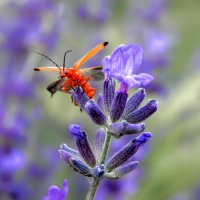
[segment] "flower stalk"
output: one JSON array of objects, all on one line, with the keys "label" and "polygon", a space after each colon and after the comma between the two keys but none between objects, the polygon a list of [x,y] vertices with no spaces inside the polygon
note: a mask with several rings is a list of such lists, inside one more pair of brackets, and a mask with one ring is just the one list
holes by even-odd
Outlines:
[{"label": "flower stalk", "polygon": [[111,139],[111,135],[107,134],[106,133],[106,138],[104,146],[103,151],[100,162],[101,164],[105,164],[106,157],[108,152]]},{"label": "flower stalk", "polygon": [[93,200],[95,196],[97,190],[100,180],[99,178],[93,178],[93,180],[90,186],[88,193],[86,197],[86,200]]},{"label": "flower stalk", "polygon": [[[99,178],[93,178],[93,180],[90,186],[88,193],[86,197],[86,200],[93,200],[95,196],[98,186],[102,178],[101,177]],[[100,161],[100,164],[105,164],[105,162],[109,148],[111,139],[111,134],[110,136],[107,132],[106,135],[106,137],[105,142],[102,153]]]}]

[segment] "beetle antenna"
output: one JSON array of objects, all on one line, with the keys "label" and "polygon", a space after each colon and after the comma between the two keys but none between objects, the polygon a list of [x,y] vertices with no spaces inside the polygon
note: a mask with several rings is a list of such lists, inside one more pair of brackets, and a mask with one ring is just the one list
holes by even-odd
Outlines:
[{"label": "beetle antenna", "polygon": [[52,62],[55,66],[59,68],[60,72],[61,75],[61,69],[58,64],[57,64],[50,58],[44,54],[40,53],[41,52],[31,51],[33,52],[42,56],[43,56]]},{"label": "beetle antenna", "polygon": [[67,53],[72,51],[73,50],[69,50],[65,52],[63,62],[63,70],[64,72],[65,65],[65,61],[66,55]]}]

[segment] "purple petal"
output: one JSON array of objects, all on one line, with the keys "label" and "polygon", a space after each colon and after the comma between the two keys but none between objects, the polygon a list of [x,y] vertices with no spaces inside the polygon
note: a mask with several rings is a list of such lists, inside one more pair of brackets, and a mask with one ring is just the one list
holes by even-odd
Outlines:
[{"label": "purple petal", "polygon": [[141,86],[144,86],[150,83],[154,78],[152,75],[145,73],[139,73],[141,74],[137,75],[134,76],[135,80],[141,83]]},{"label": "purple petal", "polygon": [[136,72],[138,68],[141,64],[143,59],[143,51],[141,47],[137,45],[131,44],[129,45],[121,45],[117,48],[115,49],[111,55],[112,56],[106,56],[103,60],[103,71],[106,73],[111,73],[110,76],[112,76],[112,73],[121,73],[125,75],[130,75]]},{"label": "purple petal", "polygon": [[136,73],[138,69],[142,63],[143,57],[143,51],[141,47],[137,45],[131,44],[127,45],[121,45],[113,51],[113,52],[110,56],[106,56],[103,60],[102,62],[103,66],[103,71],[107,77],[111,77],[115,78],[120,82],[122,82],[126,84],[131,88],[135,87],[139,87],[139,86],[148,84],[153,78],[151,75],[143,73],[136,75]]},{"label": "purple petal", "polygon": [[45,197],[41,200],[65,200],[68,193],[68,186],[66,178],[63,183],[63,189],[61,189],[57,186],[54,185],[49,188],[48,191],[48,196]]}]

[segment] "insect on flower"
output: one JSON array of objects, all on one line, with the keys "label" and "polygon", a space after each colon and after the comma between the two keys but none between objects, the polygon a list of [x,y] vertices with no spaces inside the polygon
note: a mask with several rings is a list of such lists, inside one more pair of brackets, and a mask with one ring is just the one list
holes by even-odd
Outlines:
[{"label": "insect on flower", "polygon": [[58,65],[51,59],[42,53],[34,52],[41,55],[45,57],[52,62],[55,66],[56,67],[38,67],[33,69],[36,71],[42,71],[59,72],[59,79],[50,84],[47,88],[47,89],[51,94],[52,97],[57,91],[59,91],[70,94],[74,87],[78,86],[81,87],[85,94],[91,99],[95,96],[96,89],[91,87],[88,81],[90,80],[95,81],[99,81],[104,79],[104,75],[102,71],[102,66],[99,66],[88,68],[79,69],[82,65],[99,52],[104,49],[104,48],[108,43],[109,42],[104,42],[99,44],[92,49],[81,58],[77,61],[74,63],[73,68],[66,68],[65,65],[65,58],[67,53],[71,51],[71,50],[65,52],[63,62],[63,66],[62,68]]}]

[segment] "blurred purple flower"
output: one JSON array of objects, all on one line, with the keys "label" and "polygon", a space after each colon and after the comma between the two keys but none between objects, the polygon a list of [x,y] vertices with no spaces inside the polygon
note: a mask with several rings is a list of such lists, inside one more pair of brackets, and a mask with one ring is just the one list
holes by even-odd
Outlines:
[{"label": "blurred purple flower", "polygon": [[164,10],[166,9],[166,5],[167,1],[165,0],[147,0],[145,5],[142,7],[138,8],[137,13],[139,15],[144,18],[144,20],[151,22],[154,22],[158,20],[159,18],[160,20],[161,14],[162,16]]},{"label": "blurred purple flower", "polygon": [[[60,29],[60,21],[61,14],[60,10],[59,5],[54,3],[50,0],[38,1],[40,0],[32,1],[28,1],[26,0],[23,4],[19,4],[15,2],[10,3],[10,12],[13,12],[13,17],[11,19],[5,18],[7,20],[1,20],[1,31],[4,38],[1,48],[14,55],[22,56],[32,46],[36,44],[42,45],[45,48],[53,48],[57,41],[58,36]],[[53,19],[47,22],[49,26],[45,25],[44,17]]]},{"label": "blurred purple flower", "polygon": [[65,200],[68,194],[68,186],[66,178],[63,183],[63,187],[61,190],[58,186],[52,185],[54,186],[50,186],[50,188],[48,190],[48,196],[42,198],[42,200]]},{"label": "blurred purple flower", "polygon": [[26,183],[22,181],[14,182],[10,182],[2,183],[0,180],[0,186],[1,184],[0,191],[0,199],[5,200],[9,199],[10,200],[25,200],[30,199],[30,196],[31,194],[28,188],[27,187],[27,183]]},{"label": "blurred purple flower", "polygon": [[142,66],[143,70],[148,73],[149,72],[156,68],[159,69],[167,66],[169,61],[169,52],[171,45],[171,43],[168,37],[165,35],[161,33],[157,32],[154,31],[147,34],[147,37],[144,42],[145,55],[144,60]]},{"label": "blurred purple flower", "polygon": [[0,179],[5,180],[12,178],[13,174],[18,171],[24,166],[25,162],[25,156],[23,152],[16,148],[11,148],[1,147],[0,150]]},{"label": "blurred purple flower", "polygon": [[199,71],[200,69],[200,55],[199,57],[200,53],[200,46],[198,46],[194,51],[192,54],[192,57],[190,61],[190,66],[195,70]]},{"label": "blurred purple flower", "polygon": [[24,143],[26,140],[26,132],[30,125],[33,119],[32,118],[32,113],[28,114],[23,112],[23,107],[21,104],[19,107],[19,105],[15,107],[15,111],[12,114],[7,111],[3,117],[3,120],[1,121],[0,128],[1,131],[0,136],[1,137],[9,141],[21,143]]},{"label": "blurred purple flower", "polygon": [[83,0],[77,7],[77,15],[83,20],[85,20],[97,23],[105,23],[108,19],[110,15],[109,9],[110,7],[110,0],[100,0],[96,1],[96,8],[93,3],[94,2],[89,2],[85,0]]},{"label": "blurred purple flower", "polygon": [[[53,172],[56,168],[57,167],[59,158],[57,152],[56,153],[55,149],[45,148],[44,149],[38,148],[36,154],[37,160],[30,161],[28,164],[27,171],[27,176],[30,178],[37,180],[37,179],[42,180],[48,179],[48,178]],[[52,167],[49,167],[50,166]]]},{"label": "blurred purple flower", "polygon": [[138,70],[138,69],[142,63],[143,57],[143,51],[141,47],[137,45],[131,44],[127,45],[121,45],[113,51],[111,55],[104,58],[102,62],[103,66],[103,72],[105,73],[106,77],[112,77],[117,79],[120,83],[124,83],[126,85],[131,88],[138,87],[146,85],[153,80],[153,78],[150,74],[144,73],[136,74]]},{"label": "blurred purple flower", "polygon": [[[34,121],[40,117],[41,113],[40,109],[37,104],[37,99],[34,93],[34,86],[40,82],[39,79],[34,78],[32,73],[28,70],[32,63],[28,55],[31,48],[39,47],[45,49],[50,50],[56,45],[60,31],[60,26],[62,22],[60,5],[53,0],[46,0],[42,1],[38,0],[26,0],[21,2],[13,1],[9,1],[5,6],[6,12],[2,12],[0,18],[0,31],[1,39],[0,50],[3,56],[2,62],[2,66],[0,70],[2,77],[0,84],[0,138],[1,142],[0,153],[0,195],[4,194],[0,198],[7,197],[18,200],[29,199],[27,196],[37,200],[38,190],[39,189],[31,188],[32,180],[30,174],[26,174],[26,167],[32,164],[27,162],[24,152],[21,149],[27,144],[30,125]],[[16,179],[15,175],[23,168],[22,176],[20,176],[20,180],[24,180],[24,184],[16,184]],[[49,170],[46,168],[42,170],[37,168],[34,172],[42,173],[43,179]],[[40,176],[34,176],[34,181],[41,181],[41,173]],[[51,166],[50,170],[54,170],[48,159],[49,164],[45,166]],[[30,191],[26,190],[25,186],[30,189]]]}]

